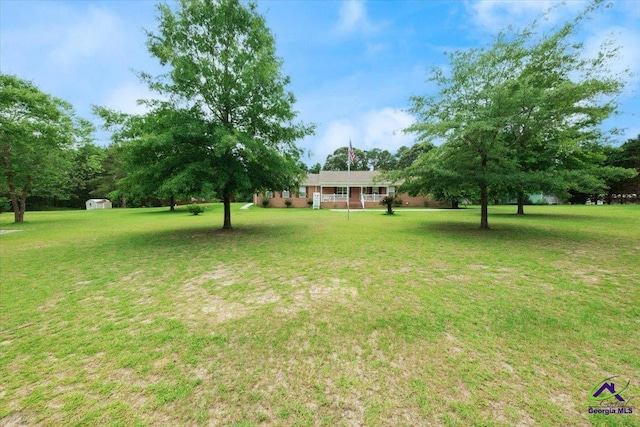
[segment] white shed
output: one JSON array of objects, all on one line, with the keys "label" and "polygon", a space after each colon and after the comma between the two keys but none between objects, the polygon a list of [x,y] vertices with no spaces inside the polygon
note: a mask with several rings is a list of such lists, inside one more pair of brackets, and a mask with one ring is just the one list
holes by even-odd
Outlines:
[{"label": "white shed", "polygon": [[87,210],[98,209],[111,209],[112,207],[112,203],[110,200],[106,199],[90,199],[86,201],[86,208]]}]

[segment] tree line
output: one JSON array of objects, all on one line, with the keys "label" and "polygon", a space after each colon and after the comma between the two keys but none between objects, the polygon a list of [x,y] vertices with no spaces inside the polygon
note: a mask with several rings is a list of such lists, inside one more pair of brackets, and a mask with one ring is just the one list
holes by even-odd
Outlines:
[{"label": "tree line", "polygon": [[[237,0],[181,0],[175,7],[158,4],[158,31],[147,33],[147,50],[168,72],[157,77],[141,72],[138,77],[159,97],[142,101],[148,109],[145,114],[131,115],[97,106],[93,110],[113,137],[108,148],[93,144],[93,125],[76,116],[71,105],[39,90],[35,85],[16,76],[0,74],[0,209],[10,203],[17,223],[23,221],[26,206],[82,207],[90,197],[108,197],[121,206],[137,206],[163,200],[170,204],[193,197],[216,198],[224,203],[223,229],[231,229],[230,201],[268,189],[294,187],[309,172],[348,169],[348,147],[340,147],[321,164],[306,167],[296,141],[314,132],[314,125],[296,121],[295,96],[288,90],[289,78],[281,72],[282,61],[275,54],[275,40],[253,3],[244,4]],[[466,198],[481,203],[481,228],[488,228],[488,203],[494,198],[509,196],[518,200],[518,213],[523,213],[527,194],[538,192],[559,195],[579,203],[602,193],[610,202],[620,194],[639,194],[640,136],[616,148],[609,144],[601,123],[617,111],[616,99],[624,87],[622,76],[612,74],[607,66],[617,53],[615,46],[603,46],[595,58],[585,58],[583,47],[571,41],[582,22],[604,5],[596,0],[573,20],[548,33],[539,30],[536,22],[523,29],[501,31],[490,46],[450,53],[448,71],[435,67],[429,76],[439,89],[435,94],[412,96],[409,110],[418,120],[405,131],[416,136],[416,144],[393,153],[382,149],[356,150],[351,170],[380,170],[390,178],[403,183],[399,190],[414,194],[428,194],[455,204]]]},{"label": "tree line", "polygon": [[348,147],[340,147],[327,157],[324,164],[317,163],[310,167],[307,167],[307,172],[312,173],[317,173],[321,170],[330,171],[345,171],[349,168],[355,171],[367,171],[372,170],[385,171],[398,170],[407,168],[417,159],[419,155],[432,149],[435,146],[429,142],[414,143],[411,147],[401,146],[395,153],[377,148],[369,150],[364,150],[353,147],[355,161],[349,166]]}]

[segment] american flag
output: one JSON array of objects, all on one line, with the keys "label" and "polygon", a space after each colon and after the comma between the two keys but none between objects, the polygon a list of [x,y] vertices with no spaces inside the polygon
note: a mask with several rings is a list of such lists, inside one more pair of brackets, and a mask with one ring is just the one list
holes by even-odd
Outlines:
[{"label": "american flag", "polygon": [[349,156],[349,160],[350,164],[354,164],[356,159],[354,150],[353,149],[352,144],[350,139],[349,146],[348,154]]}]

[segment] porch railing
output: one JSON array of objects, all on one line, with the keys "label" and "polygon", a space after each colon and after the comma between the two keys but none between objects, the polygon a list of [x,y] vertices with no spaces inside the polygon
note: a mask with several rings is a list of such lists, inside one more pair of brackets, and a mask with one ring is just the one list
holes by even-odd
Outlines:
[{"label": "porch railing", "polygon": [[363,195],[364,202],[378,202],[387,195],[379,194],[367,194]]},{"label": "porch railing", "polygon": [[347,197],[346,195],[328,194],[322,194],[321,198],[322,202],[345,202],[347,201]]},{"label": "porch railing", "polygon": [[[321,202],[347,202],[347,195],[329,194],[321,194]],[[362,202],[364,200],[365,203],[370,202],[378,202],[384,198],[387,194],[364,194],[366,195],[361,195],[358,201]],[[352,198],[351,200],[354,202],[357,200]]]}]

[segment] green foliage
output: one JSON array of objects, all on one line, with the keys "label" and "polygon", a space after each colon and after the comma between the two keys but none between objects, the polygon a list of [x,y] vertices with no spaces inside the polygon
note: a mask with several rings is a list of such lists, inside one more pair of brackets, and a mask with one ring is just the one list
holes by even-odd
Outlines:
[{"label": "green foliage", "polygon": [[26,208],[26,200],[29,195],[48,196],[66,198],[73,184],[72,173],[75,153],[72,148],[83,146],[89,142],[94,128],[87,121],[77,117],[70,104],[43,92],[31,83],[12,75],[0,74],[0,165],[2,171],[0,175],[0,192],[8,194],[12,202],[15,222],[23,222]]},{"label": "green foliage", "polygon": [[196,216],[204,212],[204,208],[200,205],[196,204],[192,204],[187,206],[188,210],[192,215]]},{"label": "green foliage", "polygon": [[123,141],[131,171],[121,182],[128,191],[164,195],[191,195],[214,192],[224,203],[224,229],[231,229],[230,201],[234,195],[251,194],[263,188],[292,188],[302,179],[304,172],[300,165],[301,150],[295,144],[296,140],[313,132],[313,127],[295,122],[294,95],[286,89],[290,79],[281,72],[282,61],[276,56],[274,38],[253,3],[245,5],[236,0],[181,0],[175,9],[166,4],[159,4],[158,32],[148,32],[147,45],[150,53],[169,71],[157,78],[141,72],[140,76],[150,87],[172,101],[146,101],[151,111],[144,116],[132,117],[102,110],[106,126],[122,126],[116,139]]},{"label": "green foliage", "polygon": [[[349,169],[349,160],[348,152],[349,148],[346,146],[336,149],[333,154],[328,155],[324,165],[322,169],[326,171],[345,171]],[[353,148],[355,155],[355,162],[350,165],[350,170],[355,171],[365,171],[370,170],[367,156],[365,151],[355,148]]]},{"label": "green foliage", "polygon": [[[420,154],[427,152],[435,146],[429,142],[417,143],[410,147],[402,146],[393,154],[387,150],[383,150],[376,148],[369,150],[362,150],[354,148],[356,160],[351,166],[351,170],[374,170],[386,172],[400,170],[410,167]],[[309,169],[309,173],[318,173],[321,169],[326,170],[339,171],[348,169],[347,159],[348,153],[348,147],[342,147],[337,149],[327,157],[324,167],[321,167],[319,163]]]},{"label": "green foliage", "polygon": [[416,133],[422,142],[439,138],[446,141],[441,146],[420,156],[412,166],[399,175],[405,180],[404,186],[412,192],[432,193],[438,199],[458,200],[468,194],[477,193],[481,204],[481,228],[488,229],[488,203],[490,198],[511,193],[544,192],[561,195],[571,189],[596,189],[606,187],[604,177],[625,172],[603,165],[601,123],[615,111],[615,97],[622,89],[622,81],[608,71],[608,61],[617,54],[615,47],[603,46],[595,59],[584,59],[582,46],[573,44],[570,39],[580,23],[602,6],[601,2],[594,2],[570,22],[550,34],[544,34],[536,39],[538,29],[535,23],[521,31],[500,32],[488,48],[449,53],[451,73],[446,74],[441,67],[432,70],[431,79],[439,88],[438,96],[413,96],[411,111],[420,119],[407,130]]},{"label": "green foliage", "polygon": [[617,202],[621,203],[630,202],[637,202],[640,198],[640,134],[634,139],[629,139],[619,147],[610,149],[607,158],[606,165],[626,169],[633,172],[625,176],[618,176],[608,177],[609,187],[609,201],[615,198]]},{"label": "green foliage", "polygon": [[387,195],[380,200],[380,204],[386,206],[387,208],[387,214],[391,215],[394,214],[393,207],[394,206],[401,206],[402,204],[402,199],[399,198],[395,196],[391,196]]},{"label": "green foliage", "polygon": [[317,163],[315,164],[309,168],[308,169],[308,173],[314,174],[318,174],[322,169],[322,165],[319,163]]},{"label": "green foliage", "polygon": [[10,209],[10,203],[8,198],[4,197],[0,197],[0,213],[4,212],[8,212]]},{"label": "green foliage", "polygon": [[396,170],[403,170],[408,168],[417,160],[420,155],[428,152],[434,148],[434,146],[431,142],[425,141],[423,142],[417,143],[410,147],[402,146],[397,150],[396,157],[397,158],[396,165]]},{"label": "green foliage", "polygon": [[264,208],[268,207],[270,203],[270,198],[264,197],[263,198],[261,203]]},{"label": "green foliage", "polygon": [[291,207],[292,203],[292,200],[290,199],[285,199],[284,204],[285,204],[287,208]]},{"label": "green foliage", "polygon": [[397,168],[397,159],[392,153],[387,150],[383,150],[375,148],[365,152],[365,156],[369,166],[369,170],[393,170]]}]

